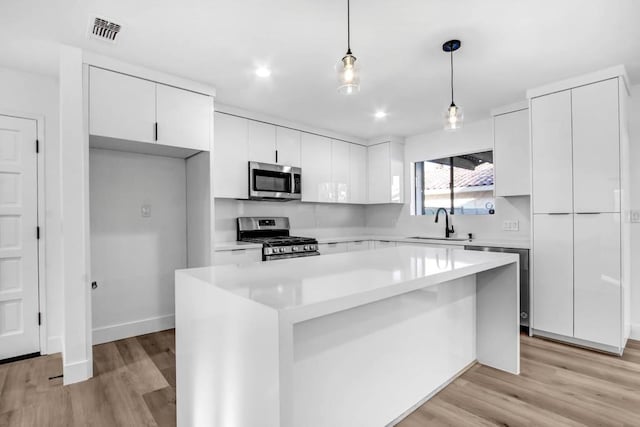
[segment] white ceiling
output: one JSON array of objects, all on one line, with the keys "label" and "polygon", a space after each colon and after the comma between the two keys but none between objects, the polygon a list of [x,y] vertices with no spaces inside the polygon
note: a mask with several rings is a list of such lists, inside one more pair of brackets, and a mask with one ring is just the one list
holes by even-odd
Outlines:
[{"label": "white ceiling", "polygon": [[[346,51],[346,0],[0,0],[0,65],[54,75],[57,71],[57,42],[69,43],[126,61],[212,84],[217,88],[219,102],[363,138],[385,135],[410,135],[440,128],[444,110],[449,104],[449,57],[440,50],[443,42],[454,37],[462,40],[462,49],[456,53],[456,103],[464,108],[466,121],[488,117],[489,109],[524,99],[525,89],[621,63],[627,66],[632,82],[640,82],[640,0],[395,0],[352,0],[352,49],[362,67],[360,93],[348,98],[337,93],[334,66]],[[118,44],[114,45],[86,38],[89,14],[103,15],[124,25]],[[256,65],[269,65],[274,72],[268,80],[260,80],[252,74]],[[374,120],[373,113],[381,107],[390,115],[384,120]]]}]

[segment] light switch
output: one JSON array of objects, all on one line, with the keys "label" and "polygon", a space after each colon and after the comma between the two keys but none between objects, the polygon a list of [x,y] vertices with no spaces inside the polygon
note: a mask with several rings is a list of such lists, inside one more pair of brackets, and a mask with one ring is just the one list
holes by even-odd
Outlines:
[{"label": "light switch", "polygon": [[141,206],[141,215],[143,218],[147,218],[151,217],[151,205],[148,205],[146,204]]},{"label": "light switch", "polygon": [[519,221],[517,220],[505,220],[502,227],[503,231],[519,231]]},{"label": "light switch", "polygon": [[640,210],[631,210],[631,222],[634,223],[640,223]]}]

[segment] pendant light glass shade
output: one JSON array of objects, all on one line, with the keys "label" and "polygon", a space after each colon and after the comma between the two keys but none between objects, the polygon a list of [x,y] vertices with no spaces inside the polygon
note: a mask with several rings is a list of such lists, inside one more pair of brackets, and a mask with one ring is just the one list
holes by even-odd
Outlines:
[{"label": "pendant light glass shade", "polygon": [[359,68],[355,56],[348,52],[342,59],[340,63],[337,65],[338,81],[338,92],[345,94],[350,94],[358,92],[360,88],[360,77]]},{"label": "pendant light glass shade", "polygon": [[461,108],[454,103],[454,88],[453,79],[454,75],[453,60],[453,52],[460,48],[461,44],[460,40],[450,40],[443,44],[442,48],[444,52],[450,53],[451,79],[451,103],[444,114],[444,130],[456,130],[462,128],[463,122],[463,112]]},{"label": "pendant light glass shade", "polygon": [[445,130],[453,130],[460,129],[463,124],[463,113],[462,108],[457,106],[453,102],[447,109],[444,114],[444,126]]},{"label": "pendant light glass shade", "polygon": [[350,0],[347,0],[347,50],[345,55],[337,65],[338,89],[340,93],[348,95],[358,92],[360,88],[360,83],[359,68],[357,63],[357,59],[352,53],[350,46]]}]

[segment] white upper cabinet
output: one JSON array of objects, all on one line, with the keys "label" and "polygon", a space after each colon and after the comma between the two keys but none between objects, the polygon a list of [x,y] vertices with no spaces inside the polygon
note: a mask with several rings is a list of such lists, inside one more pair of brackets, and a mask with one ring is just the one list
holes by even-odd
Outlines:
[{"label": "white upper cabinet", "polygon": [[574,221],[575,242],[574,246],[575,278],[574,293],[575,297],[574,332],[576,338],[616,347],[620,346],[622,310],[621,277],[620,213],[601,213],[599,214],[576,214]]},{"label": "white upper cabinet", "polygon": [[165,85],[156,84],[157,106],[157,119],[158,124],[157,135],[157,142],[160,144],[206,151],[210,150],[213,114],[213,101],[212,97]]},{"label": "white upper cabinet", "polygon": [[276,163],[276,126],[266,123],[250,120],[248,122],[249,128],[248,132],[249,144],[249,161],[252,161],[272,164]]},{"label": "white upper cabinet", "polygon": [[533,214],[533,325],[534,329],[570,337],[573,336],[574,305],[573,266],[573,216],[569,214],[552,215],[546,214]]},{"label": "white upper cabinet", "polygon": [[351,199],[350,172],[350,143],[337,140],[331,140],[331,175],[332,187],[330,200],[334,202],[341,203],[349,203]]},{"label": "white upper cabinet", "polygon": [[349,144],[349,165],[350,198],[349,202],[356,204],[363,204],[367,202],[367,147],[355,144]]},{"label": "white upper cabinet", "polygon": [[208,151],[211,147],[213,111],[213,98],[209,96],[98,68],[89,67],[89,131],[91,135],[111,138],[120,140],[150,143],[193,150]]},{"label": "white upper cabinet", "polygon": [[89,134],[94,135],[134,141],[155,143],[156,104],[156,84],[150,81],[94,67],[89,67]]},{"label": "white upper cabinet", "polygon": [[521,110],[495,115],[493,119],[494,125],[494,139],[495,195],[503,197],[508,196],[530,195],[530,159],[529,136],[529,109],[521,109]]},{"label": "white upper cabinet", "polygon": [[213,192],[215,197],[247,199],[248,195],[248,120],[243,118],[221,113],[215,113],[214,134],[214,150],[213,154],[214,164],[214,175]]},{"label": "white upper cabinet", "polygon": [[403,144],[392,142],[385,142],[368,147],[368,202],[373,204],[380,203],[402,203],[404,195],[403,192],[404,170],[404,153]]},{"label": "white upper cabinet", "polygon": [[301,140],[301,157],[302,179],[302,201],[317,202],[331,202],[332,178],[331,173],[332,151],[332,146],[331,139],[313,134],[306,133],[302,133]]},{"label": "white upper cabinet", "polygon": [[571,213],[573,208],[572,169],[571,90],[559,92],[531,99],[532,166],[533,170],[532,185],[532,204],[534,213]]},{"label": "white upper cabinet", "polygon": [[277,164],[278,164],[296,167],[300,167],[301,161],[301,132],[297,130],[277,126],[276,129],[276,136]]},{"label": "white upper cabinet", "polygon": [[574,194],[574,212],[620,212],[620,158],[618,102],[618,78],[591,84],[572,89],[573,152]]}]

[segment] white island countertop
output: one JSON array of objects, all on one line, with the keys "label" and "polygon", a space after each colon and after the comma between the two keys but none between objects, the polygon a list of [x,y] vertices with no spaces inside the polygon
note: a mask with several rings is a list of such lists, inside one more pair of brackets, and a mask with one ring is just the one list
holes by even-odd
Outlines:
[{"label": "white island countertop", "polygon": [[519,373],[519,256],[512,254],[479,252],[417,245],[236,265],[229,265],[176,271],[176,374],[179,397],[177,404],[178,426],[204,425],[211,426],[265,427],[392,426],[476,362],[515,374]]},{"label": "white island countertop", "polygon": [[239,265],[227,265],[197,269],[179,270],[178,274],[184,274],[278,311],[292,323],[299,322],[391,297],[518,261],[517,255],[497,253],[474,252],[451,248],[413,247],[408,246],[370,251],[353,252]]}]

